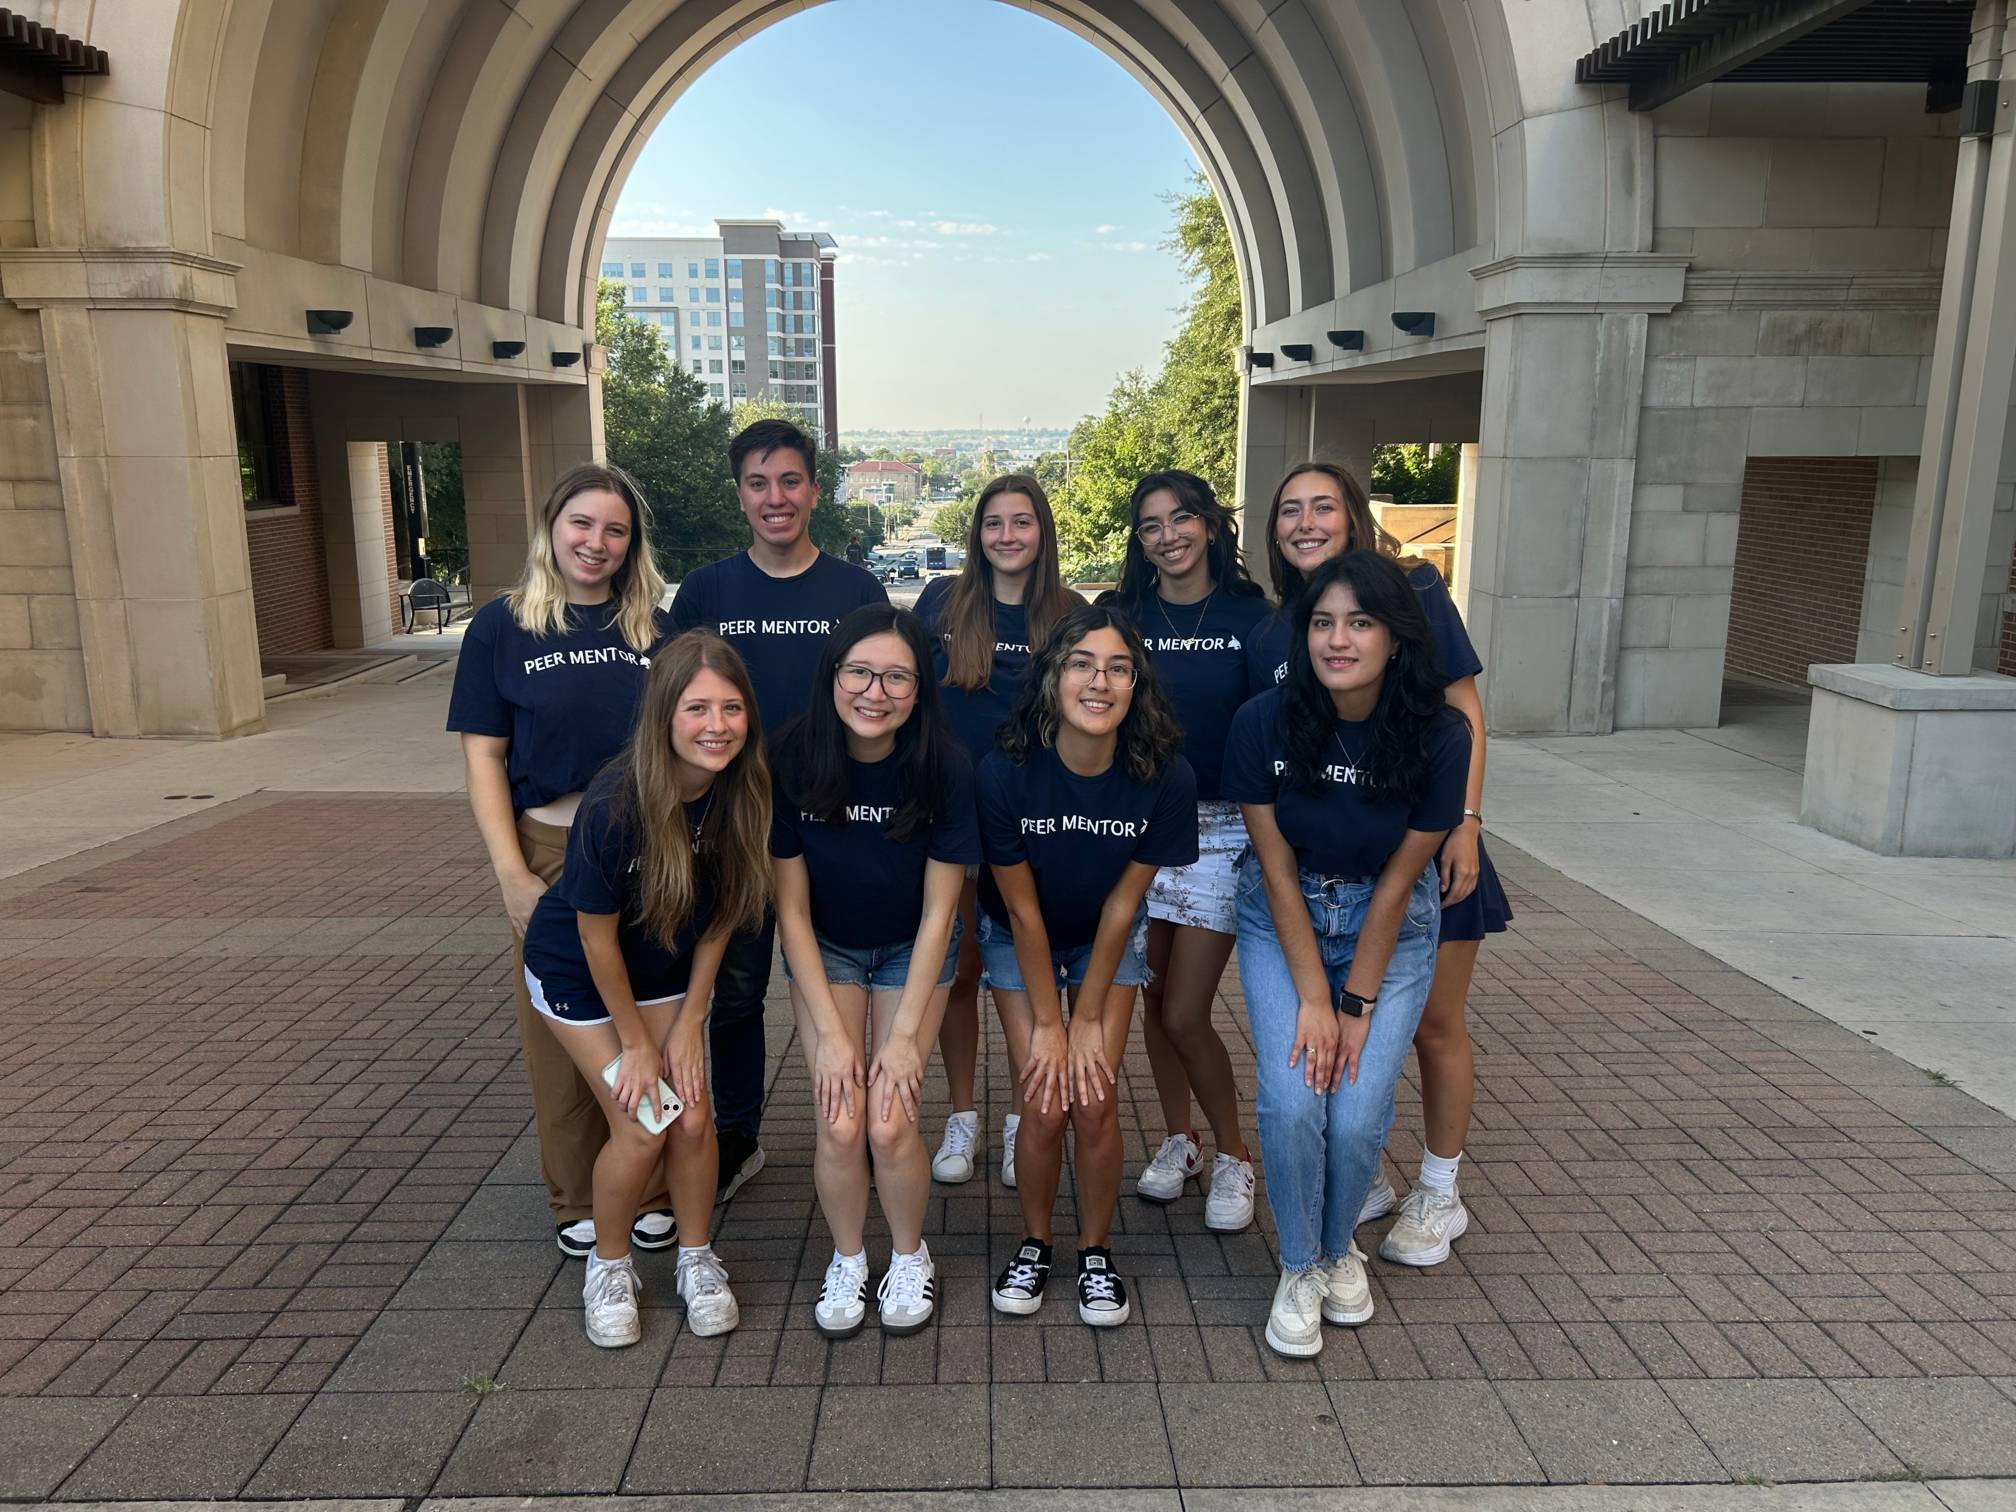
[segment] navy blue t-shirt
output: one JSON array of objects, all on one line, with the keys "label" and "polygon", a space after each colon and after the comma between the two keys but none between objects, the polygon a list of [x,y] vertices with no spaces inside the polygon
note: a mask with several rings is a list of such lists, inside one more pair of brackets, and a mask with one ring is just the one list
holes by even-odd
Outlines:
[{"label": "navy blue t-shirt", "polygon": [[1451,829],[1463,815],[1471,736],[1466,722],[1449,711],[1432,726],[1426,743],[1431,779],[1417,804],[1369,801],[1360,788],[1357,763],[1369,742],[1368,723],[1336,719],[1324,790],[1314,796],[1288,783],[1279,724],[1283,692],[1271,689],[1246,703],[1234,718],[1225,748],[1224,796],[1240,803],[1274,806],[1276,824],[1292,847],[1302,868],[1327,875],[1360,878],[1376,877],[1409,831],[1436,832]]},{"label": "navy blue t-shirt", "polygon": [[1235,596],[1220,587],[1202,602],[1176,606],[1153,596],[1134,617],[1145,641],[1155,673],[1169,695],[1184,733],[1182,751],[1195,772],[1199,799],[1218,799],[1224,737],[1233,716],[1248,696],[1245,646],[1271,611],[1262,595]]},{"label": "navy blue t-shirt", "polygon": [[755,690],[764,727],[772,731],[804,711],[824,640],[846,615],[862,605],[888,602],[884,587],[865,570],[822,552],[808,569],[790,578],[773,577],[754,564],[746,551],[694,570],[681,581],[669,614],[677,631],[700,627],[718,632],[744,658]]},{"label": "navy blue t-shirt", "polygon": [[821,937],[848,948],[867,949],[914,940],[923,916],[926,860],[972,865],[981,861],[972,766],[961,749],[947,746],[933,823],[925,832],[904,843],[890,838],[885,829],[903,802],[902,776],[895,756],[871,764],[848,760],[846,821],[832,824],[805,814],[779,781],[774,798],[770,854],[781,859],[803,855],[809,876],[812,924]]},{"label": "navy blue t-shirt", "polygon": [[[611,771],[595,779],[584,796],[569,832],[563,874],[541,897],[525,932],[524,959],[550,1001],[600,1001],[579,937],[576,914],[619,915],[618,940],[634,998],[641,1001],[673,997],[686,992],[694,946],[704,930],[710,909],[700,908],[685,923],[669,946],[652,935],[638,919],[640,838],[633,825],[619,822],[614,811],[617,774]],[[697,842],[712,793],[684,805],[687,821]]]},{"label": "navy blue t-shirt", "polygon": [[[468,624],[458,660],[446,726],[449,731],[510,738],[507,768],[514,809],[521,811],[585,789],[592,777],[629,740],[648,676],[649,656],[631,648],[615,623],[616,604],[568,606],[566,633],[537,637],[519,627],[507,603],[501,597],[483,606]],[[659,645],[670,631],[663,613],[653,616]]]},{"label": "navy blue t-shirt", "polygon": [[[982,844],[989,867],[1029,863],[1052,951],[1079,949],[1094,942],[1101,907],[1131,861],[1162,867],[1194,864],[1199,855],[1195,777],[1187,761],[1176,756],[1151,785],[1134,782],[1118,760],[1098,777],[1082,777],[1070,771],[1052,748],[1043,748],[1018,765],[999,749],[982,760],[977,777]],[[991,871],[982,870],[979,904],[999,927],[1010,928],[1009,913]]]},{"label": "navy blue t-shirt", "polygon": [[[1432,565],[1424,562],[1408,570],[1408,582],[1416,590],[1428,627],[1444,687],[1482,672],[1482,664],[1440,575]],[[1285,676],[1292,628],[1285,605],[1259,626],[1248,644],[1248,686],[1255,696],[1277,685]]]},{"label": "navy blue t-shirt", "polygon": [[941,686],[941,707],[946,721],[977,764],[993,748],[996,731],[1007,718],[1025,678],[1032,655],[1024,605],[994,602],[995,649],[989,682],[973,691],[944,684],[950,668],[947,635],[942,623],[946,600],[955,578],[943,577],[932,580],[921,594],[915,610],[932,637],[935,675]]}]

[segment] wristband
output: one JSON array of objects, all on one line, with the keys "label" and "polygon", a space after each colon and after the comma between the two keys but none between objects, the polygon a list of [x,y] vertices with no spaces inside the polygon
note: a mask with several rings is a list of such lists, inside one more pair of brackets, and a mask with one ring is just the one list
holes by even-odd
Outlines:
[{"label": "wristband", "polygon": [[1473,818],[1477,820],[1481,827],[1483,816],[1482,811],[1466,807],[1462,811],[1462,818]]}]

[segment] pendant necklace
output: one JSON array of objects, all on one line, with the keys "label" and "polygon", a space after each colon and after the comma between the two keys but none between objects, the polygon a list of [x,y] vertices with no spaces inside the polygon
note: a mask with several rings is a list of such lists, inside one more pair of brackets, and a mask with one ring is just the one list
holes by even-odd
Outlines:
[{"label": "pendant necklace", "polygon": [[1200,636],[1202,624],[1207,616],[1211,602],[1217,590],[1215,586],[1205,596],[1201,603],[1198,618],[1189,635],[1185,637],[1170,615],[1167,601],[1163,599],[1158,590],[1155,596],[1158,607],[1170,631],[1180,641],[1187,640],[1194,642]]},{"label": "pendant necklace", "polygon": [[1356,785],[1361,781],[1361,769],[1358,763],[1363,757],[1363,750],[1357,758],[1353,756],[1343,741],[1341,731],[1333,723],[1333,740],[1345,762],[1340,779],[1344,783]]}]

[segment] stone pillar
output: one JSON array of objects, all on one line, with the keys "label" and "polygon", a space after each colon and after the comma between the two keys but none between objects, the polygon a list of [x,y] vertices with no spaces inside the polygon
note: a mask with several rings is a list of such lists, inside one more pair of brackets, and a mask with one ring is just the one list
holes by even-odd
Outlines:
[{"label": "stone pillar", "polygon": [[1375,420],[1368,414],[1356,411],[1351,403],[1357,386],[1311,386],[1310,393],[1310,425],[1305,457],[1341,465],[1369,490],[1373,455],[1377,442]]},{"label": "stone pillar", "polygon": [[[1481,688],[1491,729],[1509,732],[1606,733],[1619,722],[1619,642],[1649,313],[1670,311],[1682,293],[1685,258],[1643,253],[1561,254],[1510,257],[1477,269],[1479,309],[1487,320],[1483,412],[1468,533],[1466,615],[1486,669]],[[1630,723],[1666,723],[1649,704]],[[1622,691],[1643,703],[1649,690],[1632,686]]]},{"label": "stone pillar", "polygon": [[1307,458],[1312,392],[1308,387],[1275,384],[1257,385],[1249,381],[1242,388],[1239,458],[1239,505],[1241,509],[1241,542],[1249,570],[1258,582],[1267,580],[1266,521],[1271,496],[1287,467]]},{"label": "stone pillar", "polygon": [[224,737],[263,728],[263,700],[222,316],[234,305],[233,263],[164,248],[136,249],[18,249],[0,253],[0,298],[40,314],[78,633],[88,686],[89,728],[97,735]]},{"label": "stone pillar", "polygon": [[338,647],[363,647],[388,638],[393,632],[390,579],[381,488],[380,457],[387,443],[376,440],[346,440],[340,433],[325,443],[318,434],[318,447],[341,448],[340,467],[324,466],[323,517],[333,640]]},{"label": "stone pillar", "polygon": [[1451,593],[1460,613],[1468,617],[1468,597],[1471,574],[1469,564],[1472,553],[1480,447],[1475,442],[1465,442],[1460,448],[1456,511],[1456,534],[1451,566],[1452,570]]}]

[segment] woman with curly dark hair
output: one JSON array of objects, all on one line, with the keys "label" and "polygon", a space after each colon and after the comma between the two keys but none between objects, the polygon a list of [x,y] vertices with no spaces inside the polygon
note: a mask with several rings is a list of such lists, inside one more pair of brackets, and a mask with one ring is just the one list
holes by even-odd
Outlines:
[{"label": "woman with curly dark hair", "polygon": [[1036,653],[1013,712],[978,773],[979,805],[986,869],[980,888],[979,944],[1025,1108],[1018,1143],[1018,1187],[1026,1235],[992,1290],[995,1309],[1024,1316],[1040,1309],[1051,1263],[1052,1218],[1067,1125],[1075,1134],[1079,1230],[1078,1303],[1081,1320],[1098,1328],[1125,1323],[1131,1307],[1107,1242],[1122,1173],[1116,1073],[1127,1042],[1135,991],[1144,981],[1145,896],[1160,866],[1191,865],[1199,857],[1194,775],[1177,750],[1181,736],[1133,621],[1118,608],[1088,605],[1066,615]]},{"label": "woman with curly dark hair", "polygon": [[1283,1269],[1265,1333],[1270,1346],[1287,1357],[1311,1357],[1322,1349],[1321,1322],[1360,1325],[1373,1315],[1364,1257],[1351,1238],[1393,1117],[1394,1089],[1423,1013],[1435,967],[1442,908],[1434,855],[1462,813],[1470,746],[1468,723],[1446,703],[1420,601],[1398,564],[1372,551],[1352,551],[1317,567],[1294,605],[1286,680],[1243,706],[1228,735],[1223,786],[1242,806],[1253,848],[1238,885],[1238,963],[1257,1065],[1256,1114]]}]

